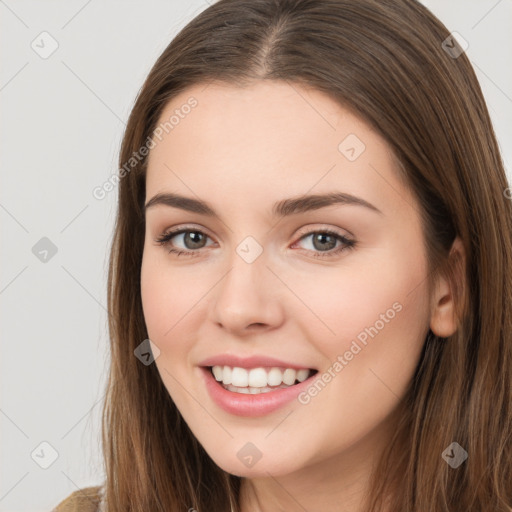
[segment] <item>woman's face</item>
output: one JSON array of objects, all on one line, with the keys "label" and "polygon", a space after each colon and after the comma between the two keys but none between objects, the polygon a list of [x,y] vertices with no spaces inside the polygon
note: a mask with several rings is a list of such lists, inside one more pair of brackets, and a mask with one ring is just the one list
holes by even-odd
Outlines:
[{"label": "woman's face", "polygon": [[[319,91],[279,82],[265,81],[246,88],[215,84],[196,86],[181,93],[165,108],[149,155],[146,186],[146,205],[159,195],[146,210],[146,231],[141,279],[143,309],[149,337],[159,350],[155,363],[167,389],[190,429],[218,466],[233,474],[248,476],[285,475],[314,466],[327,475],[345,466],[356,472],[361,465],[368,465],[385,442],[386,422],[404,394],[414,373],[429,326],[429,300],[426,287],[427,267],[417,201],[399,179],[388,144],[364,122]],[[156,241],[171,231],[182,231],[162,245]]]}]

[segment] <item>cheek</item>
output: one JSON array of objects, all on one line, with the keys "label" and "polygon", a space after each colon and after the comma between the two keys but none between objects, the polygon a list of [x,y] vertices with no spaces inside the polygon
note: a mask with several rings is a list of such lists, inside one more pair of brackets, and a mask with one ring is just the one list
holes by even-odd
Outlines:
[{"label": "cheek", "polygon": [[297,294],[307,298],[307,304],[319,321],[310,322],[310,339],[314,339],[323,353],[329,357],[331,363],[341,354],[351,350],[346,359],[358,359],[362,365],[377,360],[394,365],[393,354],[405,356],[410,355],[416,357],[428,330],[428,300],[425,283],[426,273],[425,261],[420,249],[413,251],[400,247],[393,251],[383,251],[373,257],[373,261],[358,261],[356,265],[347,265],[334,272],[317,273],[314,283],[306,280],[297,283]]},{"label": "cheek", "polygon": [[141,270],[141,295],[144,318],[149,338],[157,345],[161,354],[155,361],[169,389],[174,387],[173,380],[169,380],[162,370],[166,369],[173,375],[182,379],[190,369],[189,359],[198,333],[205,320],[207,303],[206,295],[215,282],[215,278],[209,285],[208,275],[186,264],[173,266],[169,261],[165,250],[150,247],[143,255]]},{"label": "cheek", "polygon": [[169,320],[169,315],[164,314],[170,310],[166,295],[166,276],[158,271],[158,266],[153,263],[146,254],[144,254],[141,269],[141,295],[143,311],[149,338],[160,338],[161,334],[166,331],[164,323]]},{"label": "cheek", "polygon": [[190,334],[189,316],[187,314],[197,299],[189,280],[182,278],[179,271],[171,272],[168,265],[162,260],[161,255],[144,253],[141,269],[141,295],[144,318],[149,339],[158,347],[160,353],[155,362],[163,382],[168,392],[180,410],[185,410],[190,406],[188,394],[184,394],[181,383],[186,382],[188,367],[186,363],[189,350],[187,332]]},{"label": "cheek", "polygon": [[[309,338],[327,358],[317,380],[298,400],[308,410],[302,425],[305,433],[315,436],[317,421],[313,419],[328,416],[330,427],[326,427],[326,436],[332,444],[324,446],[326,454],[335,445],[339,447],[355,432],[362,436],[384,420],[397,405],[410,383],[417,365],[428,328],[428,302],[424,280],[426,276],[422,254],[410,251],[407,257],[389,253],[389,258],[380,258],[380,265],[372,264],[356,270],[355,265],[335,278],[332,274],[312,283],[302,283],[302,293],[307,293],[308,303],[329,329],[318,330],[319,322],[314,322],[315,328],[309,328]],[[340,431],[348,428],[346,439],[340,439]]]},{"label": "cheek", "polygon": [[[161,256],[150,249],[149,251],[144,253],[141,269],[141,295],[144,317],[149,337],[156,342],[161,344],[172,337],[179,319],[185,315],[188,304],[192,301],[193,289],[191,285],[186,286],[186,281],[181,278],[180,272],[169,272],[169,269],[162,260]],[[161,350],[165,347],[158,346]]]}]

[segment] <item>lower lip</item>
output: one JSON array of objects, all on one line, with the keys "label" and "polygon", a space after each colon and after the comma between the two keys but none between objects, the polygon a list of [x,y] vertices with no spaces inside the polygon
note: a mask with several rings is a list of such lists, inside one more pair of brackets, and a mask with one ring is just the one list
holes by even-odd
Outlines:
[{"label": "lower lip", "polygon": [[235,415],[253,417],[266,415],[277,410],[297,398],[298,395],[308,387],[316,373],[302,382],[286,388],[282,388],[277,390],[258,394],[246,394],[238,393],[226,390],[214,377],[209,368],[201,367],[201,370],[204,376],[206,387],[213,401],[220,407],[227,412]]}]

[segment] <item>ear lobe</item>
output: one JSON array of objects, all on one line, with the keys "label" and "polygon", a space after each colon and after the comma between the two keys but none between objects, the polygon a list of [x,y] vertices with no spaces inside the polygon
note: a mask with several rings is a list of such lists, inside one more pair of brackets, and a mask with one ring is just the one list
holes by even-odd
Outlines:
[{"label": "ear lobe", "polygon": [[463,244],[458,236],[454,241],[449,256],[449,264],[453,267],[452,271],[448,273],[452,280],[448,277],[444,275],[439,275],[433,295],[431,299],[431,306],[430,329],[436,336],[445,338],[454,334],[458,327],[458,321],[456,298],[462,300],[462,293],[455,294],[454,289],[455,285],[459,290],[463,290],[465,255]]}]

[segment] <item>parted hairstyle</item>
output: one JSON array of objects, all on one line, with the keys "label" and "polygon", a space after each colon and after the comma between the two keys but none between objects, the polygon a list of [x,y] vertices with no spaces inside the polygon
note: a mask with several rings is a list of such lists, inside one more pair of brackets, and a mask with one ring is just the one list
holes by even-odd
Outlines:
[{"label": "parted hairstyle", "polygon": [[[424,512],[459,511],[512,512],[512,206],[505,192],[509,186],[486,104],[470,61],[444,25],[425,6],[414,0],[221,0],[202,11],[179,32],[157,60],[139,92],[122,141],[119,164],[125,165],[153,134],[163,110],[171,99],[194,84],[218,82],[241,88],[262,79],[314,87],[359,116],[380,133],[389,144],[398,163],[397,172],[418,199],[428,257],[428,287],[441,272],[452,284],[458,313],[458,329],[451,337],[439,338],[429,331],[414,376],[396,412],[396,429],[372,476],[367,512],[380,512],[385,504],[391,511]],[[154,363],[145,367],[134,355],[135,348],[148,337],[141,301],[140,274],[145,232],[144,206],[147,157],[142,159],[119,181],[118,206],[109,264],[108,299],[111,361],[103,410],[102,441],[106,474],[105,489],[108,512],[163,512],[195,510],[214,512],[239,511],[241,477],[227,473],[213,462],[186,424],[165,387]],[[455,470],[440,455],[454,441],[467,451],[468,459]],[[462,239],[465,255],[464,264],[449,252],[456,235]]]}]

